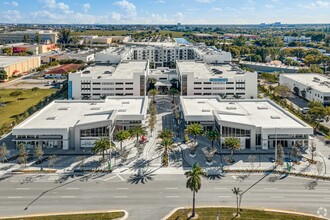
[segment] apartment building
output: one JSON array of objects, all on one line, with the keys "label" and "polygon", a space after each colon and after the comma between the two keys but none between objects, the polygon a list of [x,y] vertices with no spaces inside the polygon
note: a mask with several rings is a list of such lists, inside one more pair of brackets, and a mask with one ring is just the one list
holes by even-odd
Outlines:
[{"label": "apartment building", "polygon": [[215,129],[221,134],[221,139],[220,146],[223,147],[224,140],[228,137],[235,137],[240,139],[241,149],[274,149],[276,145],[281,144],[284,148],[288,148],[297,144],[307,146],[313,134],[313,128],[292,114],[270,100],[266,99],[234,100],[223,100],[218,96],[181,96],[180,99],[184,120],[186,125],[193,123],[199,123],[204,126],[204,130]]},{"label": "apartment building", "polygon": [[108,137],[114,129],[128,129],[133,126],[144,125],[146,120],[148,103],[148,97],[144,97],[109,97],[104,100],[58,100],[54,101],[15,127],[12,132],[17,147],[19,143],[24,143],[27,148],[32,149],[39,145],[45,148],[55,148],[65,150],[79,150],[92,148],[96,140],[101,137]]},{"label": "apartment building", "polygon": [[311,41],[311,37],[307,37],[303,36],[299,37],[287,36],[284,37],[284,42],[287,43],[295,42],[300,43],[310,43]]},{"label": "apartment building", "polygon": [[147,74],[149,71],[149,66],[148,61],[123,61],[116,67],[109,65],[99,65],[91,66],[82,71],[69,74],[68,89],[68,99],[100,99],[109,96],[146,96],[146,86]]},{"label": "apartment building", "polygon": [[288,87],[291,91],[300,96],[308,100],[313,100],[318,101],[322,103],[327,106],[330,105],[330,77],[324,75],[303,73],[304,74],[280,74],[279,83]]},{"label": "apartment building", "polygon": [[209,64],[199,61],[177,61],[176,67],[181,87],[181,95],[185,96],[200,95],[217,95],[228,98],[246,98],[250,99],[257,98],[257,73],[244,71],[237,66],[232,64]]}]

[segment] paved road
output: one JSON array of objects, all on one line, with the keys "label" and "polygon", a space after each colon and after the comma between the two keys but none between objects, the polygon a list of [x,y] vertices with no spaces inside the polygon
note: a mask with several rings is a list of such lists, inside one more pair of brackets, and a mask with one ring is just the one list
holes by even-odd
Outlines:
[{"label": "paved road", "polygon": [[[67,211],[103,210],[110,209],[126,209],[129,213],[129,219],[142,220],[151,220],[160,219],[175,207],[191,206],[191,192],[185,188],[185,178],[182,173],[172,174],[159,174],[151,173],[143,175],[123,174],[112,174],[97,176],[88,178],[52,175],[17,175],[6,179],[2,179],[0,183],[0,216]],[[319,181],[313,190],[306,189],[307,183],[311,180],[291,177],[273,182],[269,180],[276,175],[269,175],[245,194],[242,201],[242,207],[270,208],[300,211],[315,214],[319,207],[324,207],[330,210],[330,195],[329,182]],[[202,189],[197,195],[197,206],[215,205],[235,206],[235,198],[231,191],[234,186],[239,187],[244,191],[260,179],[263,175],[252,175],[248,177],[228,174],[220,179],[204,179]]]}]

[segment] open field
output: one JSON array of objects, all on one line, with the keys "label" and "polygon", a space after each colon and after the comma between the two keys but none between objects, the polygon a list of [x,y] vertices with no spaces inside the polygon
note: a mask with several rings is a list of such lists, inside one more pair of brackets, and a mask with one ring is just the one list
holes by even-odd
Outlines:
[{"label": "open field", "polygon": [[36,217],[20,218],[11,218],[7,220],[22,220],[20,219],[29,220],[64,220],[62,219],[69,220],[108,220],[117,219],[122,217],[126,214],[123,212],[110,212],[108,213],[100,213],[84,214],[80,214],[60,215],[56,215],[40,217]]},{"label": "open field", "polygon": [[[137,31],[119,30],[110,31],[104,30],[85,30],[87,31],[80,32],[76,32],[73,34],[82,35],[91,35],[108,36],[117,36],[131,34],[142,32],[148,32],[146,31]],[[159,31],[159,34],[164,35],[167,33],[171,33],[174,38],[183,37],[183,34],[185,34],[185,32],[169,31]]]},{"label": "open field", "polygon": [[[48,96],[55,92],[57,90],[49,89],[40,89],[34,92],[31,91],[33,90],[21,90],[7,89],[3,89],[1,90],[0,91],[0,103],[4,103],[6,105],[1,107],[0,108],[0,127],[5,124],[11,123],[15,120],[15,116],[24,113],[26,110],[35,105],[42,100],[47,96]],[[20,91],[23,93],[22,95],[17,97],[11,96],[9,94],[15,91]]]},{"label": "open field", "polygon": [[[235,208],[197,208],[196,211],[199,217],[198,220],[212,220],[216,219],[216,217],[219,211],[221,212],[221,220],[229,220],[233,219],[246,220],[266,220],[264,219],[279,220],[320,220],[321,218],[312,217],[293,214],[289,214],[276,212],[268,212],[260,210],[244,209],[240,212],[241,214],[240,218],[233,218],[233,213],[237,213]],[[188,219],[188,215],[191,211],[191,209],[182,209],[175,212],[172,216],[167,219],[170,220],[184,220]]]}]

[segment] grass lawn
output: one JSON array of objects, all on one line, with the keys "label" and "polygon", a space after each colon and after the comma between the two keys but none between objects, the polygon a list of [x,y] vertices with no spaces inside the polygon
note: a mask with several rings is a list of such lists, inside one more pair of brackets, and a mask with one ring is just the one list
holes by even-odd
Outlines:
[{"label": "grass lawn", "polygon": [[17,100],[18,97],[13,97],[9,95],[14,91],[18,91],[18,90],[12,89],[3,89],[1,90],[0,91],[0,103],[6,103],[6,106],[0,107],[0,126],[1,128],[3,124],[7,124],[12,122],[15,121],[15,115],[21,114],[25,112],[26,110],[35,105],[45,97],[50,95],[55,92],[56,92],[56,90],[50,89],[40,89],[34,92],[30,90],[19,90],[23,92],[23,95],[19,97],[20,101]]},{"label": "grass lawn", "polygon": [[108,220],[120,218],[124,216],[126,214],[123,212],[111,212],[107,213],[100,213],[86,214],[82,214],[62,215],[58,215],[50,216],[38,217],[18,218],[13,218],[7,220],[22,220],[20,219],[29,220]]},{"label": "grass lawn", "polygon": [[[260,210],[242,209],[244,210],[240,212],[242,217],[235,219],[240,220],[320,220],[321,218],[289,214],[282,213],[276,212],[268,212]],[[199,217],[199,220],[215,220],[219,210],[221,213],[221,220],[229,220],[234,219],[233,214],[237,210],[234,208],[197,208],[196,211]],[[191,209],[186,209],[182,210],[178,210],[167,220],[188,220],[187,216],[191,211]]]}]

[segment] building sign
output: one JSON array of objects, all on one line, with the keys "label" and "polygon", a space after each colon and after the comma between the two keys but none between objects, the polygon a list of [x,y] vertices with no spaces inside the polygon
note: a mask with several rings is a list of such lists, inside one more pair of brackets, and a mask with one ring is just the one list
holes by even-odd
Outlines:
[{"label": "building sign", "polygon": [[68,99],[72,99],[72,81],[69,81],[68,84]]},{"label": "building sign", "polygon": [[81,148],[92,148],[94,146],[95,140],[81,140]]},{"label": "building sign", "polygon": [[226,78],[210,78],[209,81],[212,82],[226,82],[229,80]]}]

